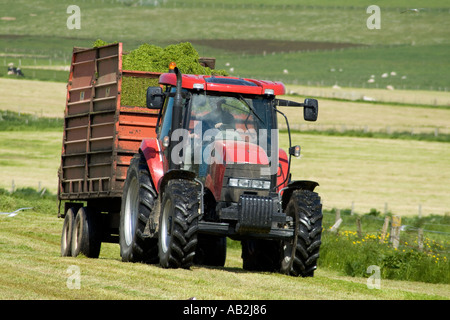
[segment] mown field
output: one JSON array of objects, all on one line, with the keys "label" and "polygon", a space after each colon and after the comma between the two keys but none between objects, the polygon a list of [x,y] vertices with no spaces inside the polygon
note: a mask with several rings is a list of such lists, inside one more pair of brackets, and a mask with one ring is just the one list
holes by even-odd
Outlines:
[{"label": "mown field", "polygon": [[[0,214],[0,299],[93,299],[127,299],[184,300],[194,296],[198,299],[263,300],[362,299],[403,300],[450,299],[448,249],[450,201],[449,167],[450,79],[449,73],[450,35],[449,4],[442,0],[424,4],[418,0],[378,1],[381,11],[381,30],[369,30],[366,25],[368,7],[373,1],[349,0],[343,5],[327,0],[281,0],[211,1],[86,0],[79,3],[82,15],[81,29],[69,30],[66,25],[70,1],[44,0],[33,1],[19,0],[0,4],[0,213],[32,206],[13,217]],[[226,69],[231,75],[284,81],[291,99],[301,101],[306,97],[317,97],[319,101],[319,119],[317,123],[305,123],[299,110],[283,108],[293,129],[293,143],[302,146],[302,158],[293,160],[293,179],[317,180],[324,207],[324,235],[319,266],[314,278],[294,278],[274,273],[247,272],[242,270],[241,250],[239,242],[229,241],[225,268],[194,267],[190,270],[167,270],[155,265],[121,263],[117,244],[104,244],[99,259],[61,258],[59,247],[62,219],[57,219],[56,188],[62,138],[62,119],[66,95],[67,70],[73,46],[88,47],[98,38],[108,41],[122,41],[127,52],[145,42],[163,46],[183,41],[191,41],[201,56],[217,57],[216,69]],[[380,230],[385,214],[402,215],[404,228],[400,248],[395,251],[389,243],[379,244]],[[368,289],[368,265],[381,266],[381,289]],[[341,210],[344,221],[339,237],[327,233],[337,210]],[[73,266],[81,271],[81,289],[70,289],[67,284]],[[24,79],[6,75],[8,63],[20,66],[25,74]],[[417,230],[425,227],[425,251],[417,252]],[[356,218],[362,219],[364,235],[356,235]],[[281,131],[280,146],[287,149],[287,132]],[[417,14],[404,10],[425,7]]]},{"label": "mown field", "polygon": [[[1,209],[5,209],[15,205],[28,205],[32,202],[36,209],[23,211],[14,217],[0,216],[0,261],[2,268],[0,275],[0,299],[43,299],[47,300],[86,299],[90,300],[109,299],[119,299],[184,300],[194,297],[199,300],[331,300],[392,299],[397,300],[450,299],[450,289],[448,284],[436,284],[382,279],[380,289],[369,289],[367,285],[368,281],[367,277],[350,277],[337,270],[321,267],[316,272],[314,278],[294,278],[274,273],[247,272],[243,270],[239,242],[229,242],[225,268],[211,268],[197,265],[188,270],[179,269],[175,270],[163,269],[156,265],[148,265],[136,263],[124,263],[120,261],[119,248],[117,244],[103,244],[99,259],[61,257],[59,248],[62,220],[56,218],[53,212],[55,205],[53,196],[29,193],[25,200],[3,194]],[[70,276],[74,266],[80,273],[80,289],[74,289]]]},{"label": "mown field", "polygon": [[[0,212],[10,212],[20,207],[34,207],[13,217],[0,214],[0,261],[2,265],[0,299],[82,299],[88,297],[96,299],[185,299],[194,296],[198,299],[292,300],[317,299],[450,299],[450,290],[441,274],[448,274],[446,225],[449,221],[433,218],[448,215],[448,186],[440,182],[448,180],[448,143],[435,140],[422,141],[417,137],[395,138],[386,133],[380,138],[365,136],[361,130],[357,136],[346,134],[334,135],[329,132],[293,132],[293,142],[302,145],[302,158],[293,160],[292,172],[294,179],[310,179],[318,181],[325,212],[324,226],[326,235],[322,251],[323,260],[313,279],[292,278],[277,274],[244,272],[242,268],[239,243],[230,241],[225,269],[196,266],[189,270],[166,270],[154,265],[129,264],[121,263],[118,244],[103,244],[100,259],[74,258],[60,258],[59,245],[62,221],[56,217],[57,208],[56,191],[61,143],[61,111],[65,95],[63,83],[34,82],[38,88],[53,87],[48,96],[40,96],[40,90],[31,91],[23,102],[19,96],[15,100],[22,113],[8,110],[7,101],[2,101],[0,128],[0,188],[4,189],[0,206]],[[335,207],[344,211],[353,205],[355,212],[362,216],[373,211],[383,212],[387,202],[390,213],[402,215],[406,218],[416,215],[420,203],[423,216],[430,217],[425,228],[445,233],[439,237],[432,233],[426,233],[427,241],[436,250],[417,255],[415,249],[406,244],[397,252],[391,250],[387,244],[379,246],[369,243],[381,228],[382,216],[375,226],[363,220],[363,228],[368,238],[361,239],[346,233],[335,241],[326,231],[333,223]],[[391,105],[325,99],[320,101],[320,119],[325,123],[338,128],[343,120],[349,125],[365,123],[380,126],[388,124],[395,128],[402,123],[402,119],[416,127],[434,124],[445,127],[450,111],[443,107]],[[395,270],[413,262],[435,284],[402,280],[404,270],[393,281],[382,277],[381,290],[368,289],[366,268],[368,263],[382,265],[384,270]],[[72,265],[81,269],[81,291],[67,288],[68,270]],[[13,179],[18,193],[22,187],[41,188],[27,196],[9,196]],[[0,79],[5,86],[21,92],[30,82]],[[298,110],[283,108],[293,124],[302,124]],[[343,230],[355,230],[354,217],[344,217]],[[34,101],[36,105],[45,106],[46,98],[50,102],[45,111],[33,109],[28,101]],[[280,140],[281,147],[287,148],[286,134],[282,132]],[[361,240],[368,242],[367,248],[360,246]],[[356,111],[357,115],[349,118],[344,116]],[[444,229],[434,229],[437,222]],[[385,121],[387,113],[391,114],[389,122]],[[361,259],[370,251],[366,261]],[[298,95],[289,98],[301,99]]]}]

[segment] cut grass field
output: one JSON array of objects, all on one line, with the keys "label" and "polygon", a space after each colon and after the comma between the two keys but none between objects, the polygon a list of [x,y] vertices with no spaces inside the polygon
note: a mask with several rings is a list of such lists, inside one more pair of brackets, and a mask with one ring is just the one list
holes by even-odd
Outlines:
[{"label": "cut grass field", "polygon": [[43,117],[63,118],[67,91],[66,83],[58,82],[43,81],[21,80],[0,78],[0,110],[6,110],[31,114]]},{"label": "cut grass field", "polygon": [[[306,179],[318,181],[320,185],[318,189],[326,208],[350,208],[353,201],[356,212],[364,213],[369,212],[372,207],[383,212],[386,202],[390,211],[395,214],[406,215],[417,215],[419,205],[422,205],[423,214],[444,214],[449,212],[450,204],[449,200],[450,189],[446,181],[450,181],[449,169],[450,149],[446,143],[383,139],[344,137],[321,136],[306,134],[293,134],[293,142],[302,145],[302,158],[293,160],[292,173],[294,179]],[[286,140],[280,145],[286,149]]]},{"label": "cut grass field", "polygon": [[[349,277],[333,271],[319,268],[316,272],[314,278],[296,278],[274,273],[247,272],[243,270],[239,243],[230,242],[225,268],[214,268],[195,266],[190,270],[178,269],[163,269],[156,265],[148,265],[136,263],[124,263],[120,261],[119,248],[117,244],[103,244],[99,259],[60,257],[60,238],[62,221],[53,214],[30,211],[25,211],[14,217],[0,216],[0,242],[2,249],[0,253],[0,261],[2,268],[0,275],[0,299],[16,300],[21,299],[62,299],[67,300],[86,299],[90,300],[111,299],[131,299],[184,300],[193,297],[199,300],[308,300],[316,299],[321,300],[333,299],[358,300],[364,299],[403,300],[450,299],[450,285],[386,280],[381,280],[381,289],[368,289],[366,278]],[[70,289],[67,285],[73,266],[80,268],[80,289]]]},{"label": "cut grass field", "polygon": [[41,187],[55,193],[57,189],[57,174],[60,162],[60,158],[62,141],[62,133],[53,131],[48,132],[42,131],[37,132],[29,131],[6,131],[0,132],[0,173],[1,187],[10,190],[13,183],[16,188],[23,187],[38,187],[40,182]]},{"label": "cut grass field", "polygon": [[[401,13],[405,8],[425,6],[421,0],[380,1],[381,30],[369,30],[366,25],[368,7],[373,1],[350,0],[341,6],[330,0],[282,0],[275,2],[267,0],[166,1],[163,6],[155,6],[153,1],[125,0],[84,1],[79,3],[82,14],[81,30],[71,30],[66,27],[68,6],[74,2],[54,0],[1,2],[0,39],[0,76],[4,76],[9,61],[22,66],[27,79],[55,80],[61,83],[0,79],[0,122],[6,119],[5,112],[29,113],[34,117],[62,117],[66,95],[67,72],[54,69],[67,66],[73,46],[89,47],[97,37],[109,41],[121,41],[128,51],[145,42],[164,46],[181,41],[202,40],[196,48],[202,56],[215,56],[218,68],[234,68],[232,75],[284,81],[300,101],[306,96],[337,98],[349,101],[319,100],[319,120],[312,128],[352,129],[378,131],[418,130],[448,135],[449,111],[449,35],[448,2],[443,0],[432,1],[421,14]],[[56,218],[57,201],[43,193],[43,198],[25,203],[2,196],[0,211],[12,210],[25,205],[35,207],[14,217],[0,216],[0,299],[188,299],[293,299],[450,299],[450,285],[381,279],[381,290],[368,290],[366,278],[344,276],[336,269],[318,267],[314,278],[292,278],[277,274],[242,271],[239,243],[230,242],[225,268],[194,267],[190,270],[167,270],[154,265],[121,263],[118,244],[103,244],[100,259],[60,258],[59,248],[62,220]],[[420,203],[423,215],[436,214],[442,216],[449,212],[449,142],[419,141],[419,137],[395,139],[389,134],[380,138],[322,135],[294,132],[293,143],[302,145],[302,158],[293,160],[293,179],[317,179],[325,210],[353,207],[358,215],[372,210],[383,211],[386,203],[393,214],[416,215]],[[15,121],[0,126],[0,187],[10,190],[12,179],[16,187],[41,187],[55,193],[61,146],[61,131],[54,128],[47,130],[27,117],[14,117]],[[67,287],[68,269],[73,266],[81,269],[81,290],[71,290]],[[285,110],[296,129],[302,129],[301,110]],[[244,46],[238,50],[225,50],[224,42],[235,48],[242,41],[252,42],[252,52],[244,52]],[[338,243],[342,251],[322,250],[323,256],[350,254],[351,241],[348,252]],[[364,96],[371,97],[383,103],[350,102]],[[371,248],[351,252],[363,260]],[[325,51],[309,52],[319,43],[328,45]],[[286,136],[282,135],[280,143],[287,148]],[[366,82],[374,74],[375,83]],[[388,84],[396,90],[384,90]],[[337,83],[342,89],[330,88]],[[346,86],[366,87],[354,89]]]}]

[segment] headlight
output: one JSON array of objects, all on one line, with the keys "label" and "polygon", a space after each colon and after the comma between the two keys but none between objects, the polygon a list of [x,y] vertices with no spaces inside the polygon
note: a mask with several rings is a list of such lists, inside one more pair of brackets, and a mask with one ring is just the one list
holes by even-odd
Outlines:
[{"label": "headlight", "polygon": [[264,180],[255,180],[240,178],[230,178],[227,184],[231,187],[247,188],[262,189],[270,189],[270,181]]},{"label": "headlight", "polygon": [[237,187],[238,185],[238,179],[234,178],[230,178],[228,183],[229,185],[229,186],[233,187]]}]

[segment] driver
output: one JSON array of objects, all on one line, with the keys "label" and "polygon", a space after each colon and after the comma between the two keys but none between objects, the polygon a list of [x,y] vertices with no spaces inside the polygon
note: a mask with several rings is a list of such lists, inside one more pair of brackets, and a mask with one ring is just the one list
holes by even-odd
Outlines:
[{"label": "driver", "polygon": [[[223,107],[226,103],[226,98],[221,98],[215,103],[210,99],[211,111],[199,119],[200,121],[194,130],[190,135],[191,138],[200,139],[201,141],[206,132],[211,129],[212,129],[218,132],[212,135],[218,134],[220,129],[224,130],[226,126],[227,127],[234,127],[235,118],[230,112],[223,109]],[[203,160],[203,155],[210,142],[206,143],[201,143],[201,155],[202,159],[199,165],[199,176],[202,177],[206,176],[208,164]],[[201,127],[201,137],[199,137],[197,133]],[[193,157],[193,154],[190,155]]]},{"label": "driver", "polygon": [[212,103],[212,110],[201,119],[203,122],[203,131],[213,128],[219,129],[225,125],[229,125],[233,126],[234,122],[234,118],[231,113],[223,109],[223,105],[226,104],[226,100],[224,98],[220,98],[216,104]]}]

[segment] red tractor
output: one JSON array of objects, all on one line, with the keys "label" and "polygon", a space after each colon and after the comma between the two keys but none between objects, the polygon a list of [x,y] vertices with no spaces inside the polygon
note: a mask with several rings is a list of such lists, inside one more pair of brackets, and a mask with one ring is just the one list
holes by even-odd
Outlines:
[{"label": "red tractor", "polygon": [[[283,83],[230,77],[183,74],[172,64],[170,72],[164,74],[122,69],[124,55],[121,43],[94,48],[74,48],[67,92],[58,193],[60,204],[64,204],[64,221],[61,240],[61,256],[76,256],[81,253],[94,259],[99,256],[102,242],[119,243],[122,261],[156,263],[165,268],[188,268],[194,264],[225,266],[228,237],[242,242],[243,267],[247,270],[276,271],[295,276],[313,276],[319,255],[322,227],[322,211],[320,197],[313,191],[319,183],[311,181],[292,181],[290,171],[291,157],[300,155],[300,146],[292,146],[288,120],[277,106],[303,108],[304,120],[317,121],[318,102],[311,98],[299,103],[275,98],[286,93]],[[278,147],[278,114],[286,120],[289,140],[288,153]],[[126,98],[143,92],[138,104]],[[159,86],[148,86],[148,80],[159,82]]]},{"label": "red tractor", "polygon": [[288,120],[276,106],[303,107],[305,121],[316,121],[318,113],[317,100],[307,98],[303,104],[274,98],[286,92],[283,83],[219,76],[182,75],[176,66],[172,65],[170,72],[159,76],[159,87],[149,87],[147,91],[147,108],[159,110],[156,128],[157,138],[144,139],[129,166],[122,197],[120,219],[120,248],[123,261],[137,261],[158,262],[165,268],[188,268],[194,264],[224,266],[226,255],[226,237],[242,242],[243,268],[247,270],[275,271],[296,276],[313,276],[319,255],[322,227],[322,214],[320,197],[313,191],[319,183],[311,181],[292,181],[290,171],[291,156],[299,156],[300,146],[290,146],[288,153],[278,148],[277,114],[281,114],[286,120],[290,140]]}]

